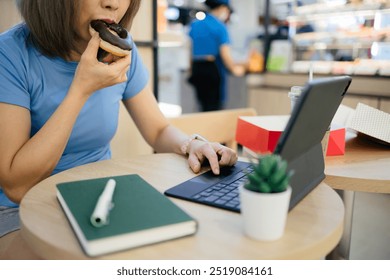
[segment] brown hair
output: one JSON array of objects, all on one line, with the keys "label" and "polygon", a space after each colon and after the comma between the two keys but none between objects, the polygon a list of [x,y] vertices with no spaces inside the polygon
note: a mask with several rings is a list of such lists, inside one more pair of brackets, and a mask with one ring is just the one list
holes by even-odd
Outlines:
[{"label": "brown hair", "polygon": [[[78,15],[78,11],[79,1],[75,0],[19,0],[18,4],[21,14],[30,30],[30,36],[29,40],[44,54],[53,57],[58,56],[66,59],[69,55],[71,50],[77,50],[75,40],[78,36],[75,27],[75,19]],[[129,28],[139,8],[141,0],[131,0],[128,10],[120,22],[122,26]]]}]

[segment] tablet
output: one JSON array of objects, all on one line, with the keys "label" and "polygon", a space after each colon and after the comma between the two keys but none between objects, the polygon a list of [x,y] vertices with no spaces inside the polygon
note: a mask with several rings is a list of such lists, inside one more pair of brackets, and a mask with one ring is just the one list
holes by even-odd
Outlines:
[{"label": "tablet", "polygon": [[[274,152],[281,155],[288,163],[288,170],[295,170],[290,182],[292,190],[289,211],[325,178],[324,169],[324,159],[321,142],[351,82],[351,78],[347,76],[316,79],[309,82],[304,86],[302,93],[292,111],[291,116],[279,140]],[[234,167],[221,168],[221,174],[217,176],[210,171],[206,172],[165,191],[166,195],[236,212],[240,212],[240,205],[237,187],[246,180],[246,176],[251,170],[251,163],[240,161]]]}]

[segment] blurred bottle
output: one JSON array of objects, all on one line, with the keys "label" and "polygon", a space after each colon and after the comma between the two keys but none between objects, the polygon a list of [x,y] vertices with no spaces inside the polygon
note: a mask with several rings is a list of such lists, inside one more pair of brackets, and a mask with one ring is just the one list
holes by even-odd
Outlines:
[{"label": "blurred bottle", "polygon": [[264,71],[264,63],[263,48],[262,44],[263,44],[260,40],[256,39],[252,41],[251,41],[249,45],[249,54],[247,62],[247,71],[250,73],[260,73]]},{"label": "blurred bottle", "polygon": [[[291,107],[291,111],[292,113],[299,99],[301,94],[302,94],[303,88],[302,86],[292,86],[288,94],[289,99],[290,97]],[[330,131],[331,127],[329,126],[325,133],[325,134],[321,142],[324,158],[324,160],[326,156],[329,139]]]},{"label": "blurred bottle", "polygon": [[302,92],[303,88],[302,86],[292,86],[288,94],[289,99],[290,97],[291,108],[291,112],[292,112]]},{"label": "blurred bottle", "polygon": [[251,73],[256,73],[263,72],[264,64],[264,58],[262,54],[255,50],[252,50],[250,53],[248,63],[248,71]]}]

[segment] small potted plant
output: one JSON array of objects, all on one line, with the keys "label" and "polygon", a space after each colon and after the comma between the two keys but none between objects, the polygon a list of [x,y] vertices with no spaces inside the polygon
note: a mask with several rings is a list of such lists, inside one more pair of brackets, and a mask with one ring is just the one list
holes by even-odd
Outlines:
[{"label": "small potted plant", "polygon": [[279,239],[283,234],[286,223],[291,193],[291,188],[289,182],[293,172],[287,170],[287,162],[278,155],[274,154],[269,154],[259,157],[257,163],[253,163],[253,172],[248,174],[246,183],[240,187],[241,212],[244,222],[244,232],[251,238],[264,241],[269,241]]}]

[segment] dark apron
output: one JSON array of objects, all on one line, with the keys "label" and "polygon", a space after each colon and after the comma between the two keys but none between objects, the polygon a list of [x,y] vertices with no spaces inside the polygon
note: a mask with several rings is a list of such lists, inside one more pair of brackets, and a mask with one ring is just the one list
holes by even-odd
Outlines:
[{"label": "dark apron", "polygon": [[215,61],[203,60],[194,60],[192,63],[192,73],[188,81],[189,83],[193,85],[196,91],[196,95],[200,106],[201,111],[209,111],[218,110],[222,109],[222,105],[220,93],[221,79],[218,68]]}]

